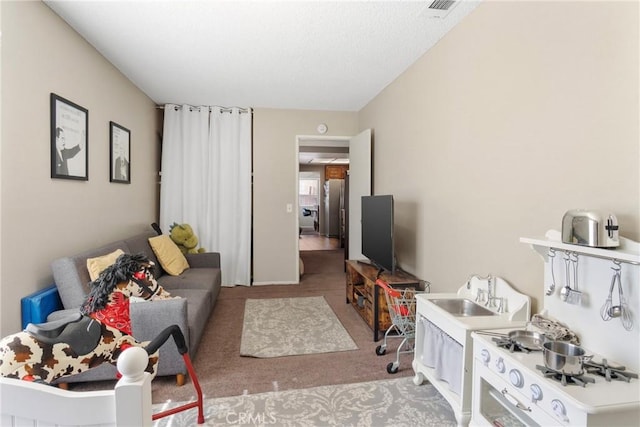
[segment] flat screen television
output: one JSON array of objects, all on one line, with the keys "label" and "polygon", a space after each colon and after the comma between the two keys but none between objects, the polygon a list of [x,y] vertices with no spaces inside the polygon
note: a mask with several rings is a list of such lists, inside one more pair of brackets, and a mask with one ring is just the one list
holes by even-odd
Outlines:
[{"label": "flat screen television", "polygon": [[394,203],[392,195],[373,195],[371,196],[362,196],[361,226],[362,232],[362,254],[374,265],[381,270],[385,270],[394,275],[396,267],[394,244]]}]

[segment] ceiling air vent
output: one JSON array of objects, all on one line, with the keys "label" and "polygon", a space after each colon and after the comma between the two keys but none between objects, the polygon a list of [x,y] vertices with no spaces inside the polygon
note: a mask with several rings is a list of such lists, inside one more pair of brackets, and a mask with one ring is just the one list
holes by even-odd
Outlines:
[{"label": "ceiling air vent", "polygon": [[435,0],[428,6],[423,10],[423,14],[428,17],[444,18],[461,0]]}]

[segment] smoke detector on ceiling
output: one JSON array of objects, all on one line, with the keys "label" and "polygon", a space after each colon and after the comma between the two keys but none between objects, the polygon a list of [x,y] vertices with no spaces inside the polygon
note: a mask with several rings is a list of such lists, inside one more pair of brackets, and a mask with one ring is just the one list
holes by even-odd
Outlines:
[{"label": "smoke detector on ceiling", "polygon": [[433,0],[422,12],[422,14],[428,17],[439,18],[443,18],[450,13],[450,12],[456,5],[463,0]]}]

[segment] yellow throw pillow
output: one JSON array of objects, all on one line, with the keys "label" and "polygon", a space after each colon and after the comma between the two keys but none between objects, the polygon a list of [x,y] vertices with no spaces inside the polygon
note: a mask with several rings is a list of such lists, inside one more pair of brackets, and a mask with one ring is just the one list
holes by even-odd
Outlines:
[{"label": "yellow throw pillow", "polygon": [[189,268],[188,262],[176,244],[171,239],[169,235],[162,235],[149,238],[149,242],[163,269],[169,274],[174,276],[178,276],[185,270]]},{"label": "yellow throw pillow", "polygon": [[108,267],[114,264],[117,259],[120,255],[124,254],[124,250],[118,249],[111,253],[98,257],[92,258],[88,258],[86,262],[89,273],[90,278],[93,282],[98,278],[101,272]]}]

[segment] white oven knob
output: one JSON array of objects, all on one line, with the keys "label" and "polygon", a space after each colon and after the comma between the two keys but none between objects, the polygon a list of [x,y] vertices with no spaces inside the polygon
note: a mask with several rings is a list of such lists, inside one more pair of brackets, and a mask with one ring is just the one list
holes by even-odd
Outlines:
[{"label": "white oven knob", "polygon": [[504,373],[506,369],[505,365],[504,360],[502,357],[498,357],[500,358],[496,361],[496,369],[497,369],[499,373]]},{"label": "white oven knob", "polygon": [[486,349],[482,349],[481,354],[481,359],[485,365],[486,367],[491,359],[491,357],[489,351]]},{"label": "white oven knob", "polygon": [[531,392],[532,396],[532,402],[534,403],[538,401],[542,400],[543,394],[543,393],[540,387],[536,384],[532,384],[530,387]]},{"label": "white oven knob", "polygon": [[521,388],[523,387],[524,383],[524,378],[521,372],[516,369],[512,369],[509,374],[511,383],[516,387]]},{"label": "white oven knob", "polygon": [[569,420],[566,414],[566,409],[563,403],[557,399],[553,399],[551,402],[551,407],[556,416],[561,420],[565,422],[569,422]]}]

